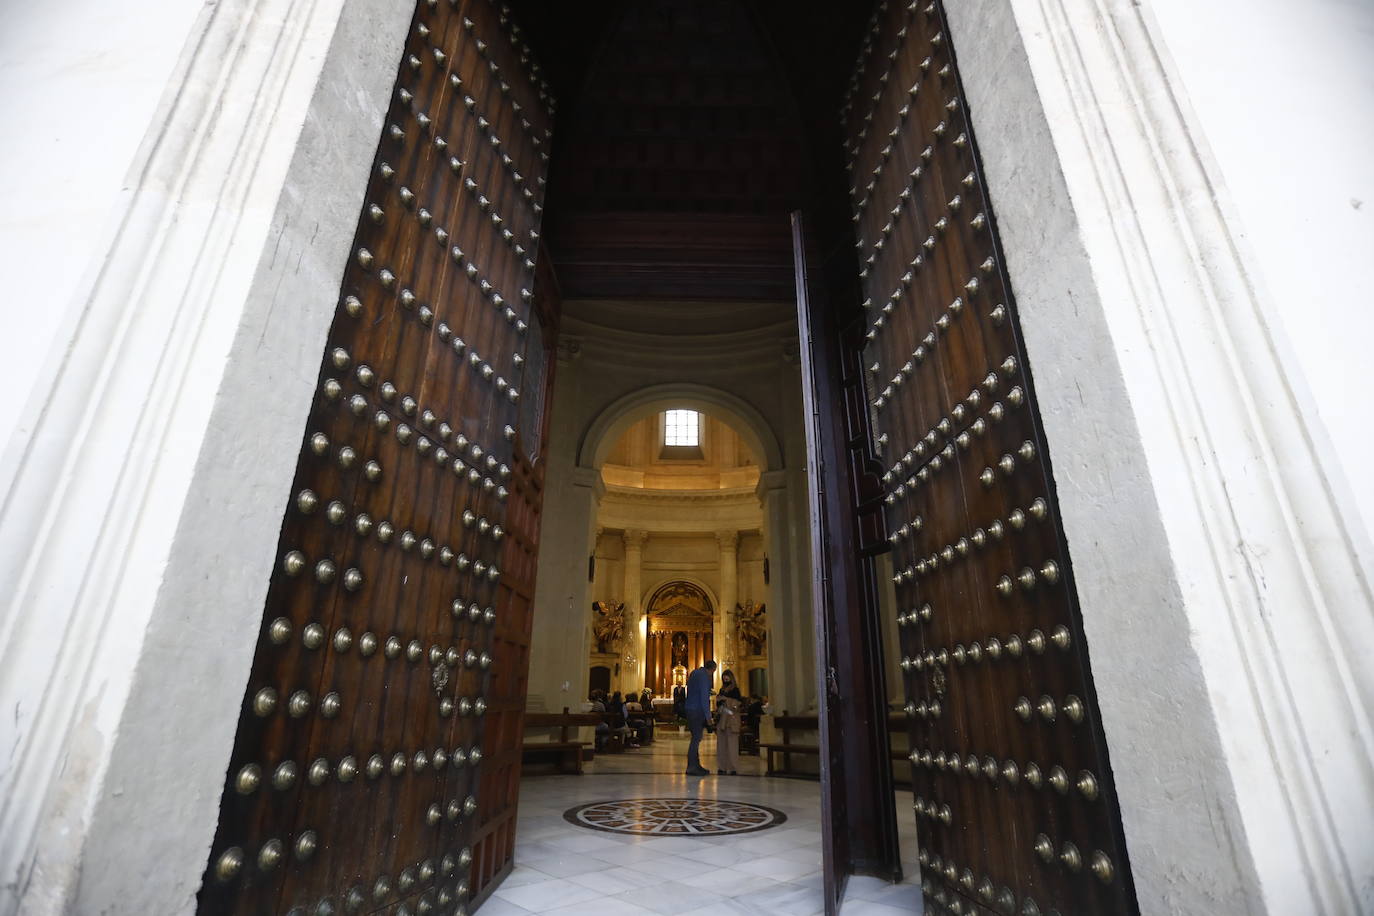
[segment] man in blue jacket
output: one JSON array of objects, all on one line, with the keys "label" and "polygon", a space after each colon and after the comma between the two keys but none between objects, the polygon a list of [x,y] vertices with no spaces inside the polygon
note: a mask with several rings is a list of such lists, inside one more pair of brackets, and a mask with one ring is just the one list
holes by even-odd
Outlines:
[{"label": "man in blue jacket", "polygon": [[693,671],[687,678],[686,690],[687,694],[685,715],[691,735],[688,752],[686,775],[693,776],[702,776],[709,775],[709,770],[701,766],[699,755],[699,746],[704,728],[711,715],[710,697],[717,665],[714,660],[707,660],[703,666]]}]

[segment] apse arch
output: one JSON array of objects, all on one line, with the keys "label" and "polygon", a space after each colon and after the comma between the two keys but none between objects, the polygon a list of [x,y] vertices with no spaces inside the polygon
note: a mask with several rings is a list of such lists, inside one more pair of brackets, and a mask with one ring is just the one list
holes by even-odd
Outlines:
[{"label": "apse arch", "polygon": [[633,424],[667,409],[693,409],[712,416],[730,426],[750,448],[759,462],[761,472],[780,470],[783,466],[782,450],[772,426],[757,409],[739,397],[724,390],[700,384],[682,382],[649,386],[621,397],[598,413],[587,428],[578,447],[577,464],[581,468],[596,469],[603,464],[612,447]]},{"label": "apse arch", "polygon": [[701,591],[713,613],[723,612],[719,596],[705,581],[696,576],[677,571],[659,576],[650,587],[641,590],[640,605],[646,618],[652,613],[652,602],[666,586],[679,582],[689,585]]}]

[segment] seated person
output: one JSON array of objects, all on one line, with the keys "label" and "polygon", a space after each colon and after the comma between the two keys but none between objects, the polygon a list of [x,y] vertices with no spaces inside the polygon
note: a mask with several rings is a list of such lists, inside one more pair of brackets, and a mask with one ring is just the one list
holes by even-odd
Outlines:
[{"label": "seated person", "polygon": [[746,729],[756,734],[758,733],[760,719],[764,713],[762,699],[756,696],[750,697],[745,710],[744,722]]},{"label": "seated person", "polygon": [[610,734],[620,736],[625,747],[632,746],[631,729],[626,723],[625,705],[620,692],[616,691],[612,695],[609,701],[605,704]]},{"label": "seated person", "polygon": [[637,741],[641,744],[649,742],[652,738],[652,720],[645,716],[642,705],[633,699],[625,704],[625,720],[628,727],[635,733]]},{"label": "seated person", "polygon": [[589,696],[589,712],[601,714],[603,718],[595,727],[594,748],[599,751],[605,748],[610,732],[609,725],[605,719],[607,710],[604,701],[604,693],[598,689],[591,692]]}]

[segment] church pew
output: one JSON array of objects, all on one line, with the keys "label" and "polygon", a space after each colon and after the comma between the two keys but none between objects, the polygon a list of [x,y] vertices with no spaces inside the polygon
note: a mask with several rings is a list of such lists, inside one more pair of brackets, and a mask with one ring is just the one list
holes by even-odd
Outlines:
[{"label": "church pew", "polygon": [[595,726],[601,723],[602,715],[598,713],[571,713],[568,707],[564,707],[562,713],[527,712],[524,721],[525,728],[559,728],[558,741],[525,741],[522,746],[522,763],[556,757],[560,772],[581,773],[585,749],[593,742],[570,740],[569,730],[585,726]]}]

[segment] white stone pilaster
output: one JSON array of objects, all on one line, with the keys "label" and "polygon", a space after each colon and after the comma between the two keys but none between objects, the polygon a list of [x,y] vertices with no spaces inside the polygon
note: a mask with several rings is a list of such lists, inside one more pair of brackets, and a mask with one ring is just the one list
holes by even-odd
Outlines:
[{"label": "white stone pilaster", "polygon": [[[626,632],[622,648],[621,690],[626,691],[642,689],[646,648],[645,641],[640,638],[640,620],[642,616],[642,566],[643,548],[649,534],[643,529],[628,529],[623,534],[624,548],[623,591],[624,595]],[[636,659],[634,666],[624,663],[624,655],[631,651]]]},{"label": "white stone pilaster", "polygon": [[[736,644],[735,627],[736,618],[735,611],[738,600],[738,551],[739,533],[735,530],[719,530],[715,534],[719,550],[719,611],[713,624],[714,653],[722,672],[728,663],[738,665],[740,657]],[[736,676],[740,678],[740,671],[735,671]]]}]

